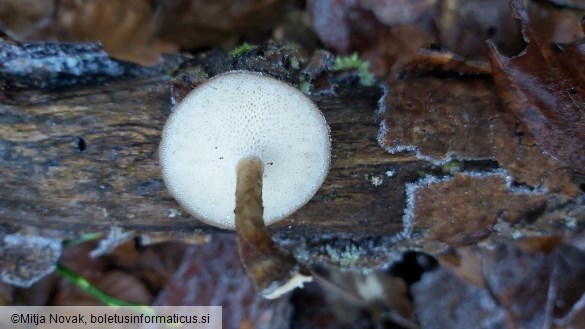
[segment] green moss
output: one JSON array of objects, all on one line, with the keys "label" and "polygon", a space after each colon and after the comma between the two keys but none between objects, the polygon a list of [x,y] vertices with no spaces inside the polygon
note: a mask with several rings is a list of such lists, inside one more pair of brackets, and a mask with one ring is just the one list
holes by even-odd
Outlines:
[{"label": "green moss", "polygon": [[307,81],[303,79],[300,79],[299,83],[299,87],[300,91],[304,93],[306,95],[310,95],[311,84]]},{"label": "green moss", "polygon": [[336,57],[332,70],[356,70],[358,75],[360,79],[360,84],[368,86],[373,85],[374,81],[374,76],[369,70],[369,62],[360,59],[357,53],[353,53],[352,55],[346,56]]},{"label": "green moss", "polygon": [[241,56],[246,53],[257,48],[259,46],[248,44],[250,43],[245,42],[239,46],[235,48],[231,51],[229,53],[230,56],[234,58]]},{"label": "green moss", "polygon": [[297,70],[301,68],[301,63],[303,60],[299,52],[300,46],[297,44],[292,42],[288,42],[283,45],[279,45],[278,43],[272,41],[273,46],[278,48],[280,52],[284,55],[284,57],[292,69]]},{"label": "green moss", "polygon": [[352,244],[345,246],[344,250],[339,250],[330,246],[331,245],[325,245],[326,252],[328,253],[331,260],[336,263],[343,267],[348,267],[355,266],[358,262],[362,253],[360,249]]},{"label": "green moss", "polygon": [[451,175],[455,173],[460,172],[464,169],[464,165],[463,162],[457,160],[453,160],[441,166],[443,173]]},{"label": "green moss", "polygon": [[290,64],[292,68],[296,69],[300,69],[300,64],[298,58],[294,56],[292,56],[288,58],[289,64]]}]

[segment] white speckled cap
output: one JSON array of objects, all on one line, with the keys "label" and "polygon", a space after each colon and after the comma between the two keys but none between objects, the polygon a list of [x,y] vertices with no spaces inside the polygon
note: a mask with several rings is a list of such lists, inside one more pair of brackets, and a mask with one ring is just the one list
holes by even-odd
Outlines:
[{"label": "white speckled cap", "polygon": [[294,87],[278,80],[252,72],[229,72],[214,77],[190,92],[177,106],[165,125],[159,152],[164,181],[171,193],[185,209],[198,219],[215,226],[234,229],[235,190],[236,186],[236,165],[240,159],[249,156],[258,156],[264,165],[263,189],[264,221],[268,225],[286,217],[307,203],[323,182],[329,169],[330,157],[330,141],[329,128],[322,114],[311,100]]}]

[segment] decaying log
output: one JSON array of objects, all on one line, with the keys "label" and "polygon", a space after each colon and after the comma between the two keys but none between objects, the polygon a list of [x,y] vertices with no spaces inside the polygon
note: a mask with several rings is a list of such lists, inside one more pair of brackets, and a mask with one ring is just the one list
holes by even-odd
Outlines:
[{"label": "decaying log", "polygon": [[[22,91],[17,95],[6,93],[2,98],[0,137],[3,173],[1,177],[0,216],[3,222],[69,229],[96,230],[117,226],[140,231],[211,229],[206,225],[191,218],[168,194],[162,180],[157,155],[161,129],[170,111],[169,80],[162,78],[128,80],[103,86],[63,91]],[[375,113],[380,91],[372,87],[335,95],[315,97],[316,101],[324,113],[332,129],[333,157],[331,171],[323,187],[310,203],[283,223],[275,226],[275,230],[295,234],[334,232],[392,234],[401,230],[401,219],[405,201],[404,183],[429,165],[403,156],[392,156],[377,145],[378,126]],[[410,175],[388,178],[385,172],[397,166],[409,168]]]},{"label": "decaying log", "polygon": [[[287,219],[268,228],[280,236],[384,236],[391,237],[403,232],[409,236],[420,237],[437,229],[428,226],[436,221],[450,220],[467,243],[474,243],[486,235],[509,208],[493,209],[481,227],[456,225],[458,220],[466,221],[485,214],[451,215],[448,209],[443,213],[412,209],[424,198],[413,195],[416,191],[426,191],[451,179],[454,167],[445,161],[456,159],[455,169],[481,186],[481,172],[504,177],[507,171],[499,169],[494,139],[502,134],[492,128],[506,116],[488,79],[480,78],[472,82],[454,78],[439,82],[433,78],[389,82],[389,90],[384,94],[382,88],[360,86],[358,82],[342,84],[327,74],[328,63],[315,65],[315,57],[301,70],[287,51],[270,48],[254,50],[240,58],[205,56],[192,72],[204,73],[193,80],[232,69],[251,69],[277,76],[294,83],[307,79],[313,86],[311,97],[323,112],[331,128],[332,148],[331,170],[323,186],[310,202]],[[2,161],[0,204],[0,219],[3,223],[24,224],[41,227],[89,231],[109,229],[113,226],[138,232],[193,231],[211,232],[215,229],[190,217],[167,192],[162,179],[158,159],[158,147],[162,127],[171,110],[171,82],[167,76],[159,74],[146,77],[135,76],[107,84],[54,90],[40,89],[5,91],[0,95],[0,154]],[[545,199],[537,207],[516,209],[515,224],[527,211],[534,218],[545,212]],[[571,186],[560,191],[573,196],[581,192]],[[506,199],[507,188],[495,186],[493,190],[504,191],[496,197]],[[477,199],[464,193],[463,203]],[[443,196],[425,192],[429,200]],[[507,127],[514,139],[514,127]],[[442,204],[451,204],[446,198]]]}]

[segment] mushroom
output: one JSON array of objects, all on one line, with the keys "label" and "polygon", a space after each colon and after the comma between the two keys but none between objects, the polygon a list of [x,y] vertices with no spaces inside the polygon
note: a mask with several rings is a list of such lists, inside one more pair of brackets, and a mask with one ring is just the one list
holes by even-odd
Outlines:
[{"label": "mushroom", "polygon": [[299,266],[288,252],[276,248],[265,227],[288,216],[308,202],[317,191],[327,175],[330,161],[330,141],[329,128],[322,114],[314,103],[293,86],[258,73],[236,71],[215,76],[191,91],[177,106],[165,124],[159,151],[164,181],[172,195],[193,216],[209,224],[228,229],[236,229],[242,263],[254,283],[266,297],[274,297],[312,279],[303,275]]}]

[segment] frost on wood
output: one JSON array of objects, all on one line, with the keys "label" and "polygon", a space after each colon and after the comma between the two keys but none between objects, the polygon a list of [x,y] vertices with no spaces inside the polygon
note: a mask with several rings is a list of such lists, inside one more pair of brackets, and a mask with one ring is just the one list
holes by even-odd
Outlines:
[{"label": "frost on wood", "polygon": [[391,81],[378,106],[381,119],[378,142],[388,153],[413,152],[418,159],[441,165],[453,159],[464,160],[497,161],[498,166],[508,171],[514,182],[528,185],[535,188],[545,187],[550,192],[558,192],[574,197],[581,192],[572,180],[572,172],[546,154],[536,145],[534,137],[523,126],[518,124],[515,116],[502,108],[493,86],[485,79],[455,79],[419,78],[421,79]]},{"label": "frost on wood", "polygon": [[379,142],[388,152],[415,151],[418,158],[438,163],[445,163],[453,156],[463,160],[492,159],[491,134],[488,120],[496,109],[496,101],[493,91],[485,81],[479,80],[464,81],[460,80],[418,79],[419,80],[393,81],[380,104],[380,108],[383,108],[381,128],[379,135]]},{"label": "frost on wood", "polygon": [[422,238],[426,240],[438,240],[454,246],[475,243],[490,235],[493,227],[498,219],[514,224],[524,220],[530,221],[544,212],[547,200],[544,195],[521,188],[511,188],[503,170],[489,173],[470,173],[456,174],[453,178],[439,179],[431,176],[420,180],[416,183],[407,185],[407,206],[404,217],[405,235],[414,238]]},{"label": "frost on wood", "polygon": [[21,287],[29,287],[36,282],[45,276],[53,272],[62,250],[61,240],[37,236],[29,236],[16,233],[4,235],[0,251],[0,278],[6,283]]},{"label": "frost on wood", "polygon": [[13,89],[25,89],[46,88],[50,89],[69,86],[91,85],[112,80],[116,78],[159,75],[177,67],[181,56],[166,57],[163,64],[148,68],[110,58],[99,43],[40,43],[18,44],[0,38],[0,75],[4,78],[0,82],[0,88]]},{"label": "frost on wood", "polygon": [[[121,75],[124,71],[122,63],[109,58],[106,52],[97,44],[52,44],[36,43],[20,45],[3,42],[0,54],[0,58],[3,62],[0,73],[11,75],[26,76],[34,73],[38,74],[43,73],[47,74],[51,73],[55,75],[62,74],[66,74],[76,76],[80,76],[84,74],[100,74],[114,76]],[[75,53],[75,57],[70,55]]]}]

